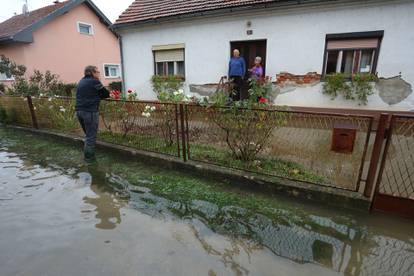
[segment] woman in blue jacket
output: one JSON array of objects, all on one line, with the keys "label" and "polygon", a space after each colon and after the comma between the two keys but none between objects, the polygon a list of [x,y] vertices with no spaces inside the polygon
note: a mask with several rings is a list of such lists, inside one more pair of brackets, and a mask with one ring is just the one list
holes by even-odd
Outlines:
[{"label": "woman in blue jacket", "polygon": [[229,70],[228,74],[230,79],[230,81],[232,81],[234,85],[234,90],[232,96],[233,101],[239,101],[241,98],[241,91],[243,84],[244,77],[246,72],[246,65],[245,61],[243,57],[240,57],[240,52],[237,48],[233,52],[233,56],[230,61],[229,64]]}]

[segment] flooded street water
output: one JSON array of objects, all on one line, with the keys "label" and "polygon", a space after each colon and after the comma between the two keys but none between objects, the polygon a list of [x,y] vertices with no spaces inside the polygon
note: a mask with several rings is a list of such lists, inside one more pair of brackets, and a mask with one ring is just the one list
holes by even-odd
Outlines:
[{"label": "flooded street water", "polygon": [[295,201],[278,196],[267,196],[238,188],[230,183],[201,179],[184,173],[147,165],[124,157],[99,152],[99,163],[89,167],[81,161],[80,147],[18,131],[0,128],[0,275],[202,275],[405,275],[414,275],[414,222],[377,214],[371,215]]}]

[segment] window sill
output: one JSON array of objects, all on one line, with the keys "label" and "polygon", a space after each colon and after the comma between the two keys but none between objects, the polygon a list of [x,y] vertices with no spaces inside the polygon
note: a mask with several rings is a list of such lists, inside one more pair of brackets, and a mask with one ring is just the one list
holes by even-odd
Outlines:
[{"label": "window sill", "polygon": [[120,79],[121,77],[120,76],[112,77],[105,76],[105,79]]}]

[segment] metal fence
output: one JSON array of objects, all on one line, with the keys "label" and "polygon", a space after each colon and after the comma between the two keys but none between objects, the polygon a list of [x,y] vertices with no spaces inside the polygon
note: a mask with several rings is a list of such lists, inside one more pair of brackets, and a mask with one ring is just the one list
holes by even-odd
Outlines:
[{"label": "metal fence", "polygon": [[[360,116],[318,113],[266,110],[253,110],[241,109],[236,112],[232,109],[211,107],[207,108],[200,106],[187,106],[187,117],[188,153],[189,159],[269,175],[356,191],[358,190],[363,166],[367,152],[373,118],[368,116]],[[332,150],[332,132],[334,128],[342,125],[352,126],[356,132],[355,144],[352,153],[339,153]]]},{"label": "metal fence", "polygon": [[4,97],[0,97],[0,105],[7,114],[8,120],[14,124],[21,126],[32,127],[32,118],[30,113],[30,109],[28,107],[28,98],[24,97],[6,97],[2,96]]},{"label": "metal fence", "polygon": [[100,126],[99,139],[110,143],[119,144],[143,150],[167,154],[179,157],[181,156],[179,122],[179,112],[178,105],[170,103],[148,102],[102,101],[100,112]]},{"label": "metal fence", "polygon": [[[317,113],[280,110],[259,110],[230,108],[155,102],[102,101],[100,111],[100,130],[98,136],[98,140],[143,150],[166,154],[187,159],[223,166],[269,176],[273,176],[354,191],[358,191],[364,165],[368,150],[373,118],[369,116],[345,115],[330,113]],[[21,110],[18,125],[30,126],[31,119],[34,127],[76,135],[83,135],[76,118],[74,98],[31,98],[32,108],[23,98],[1,97],[0,104],[8,109],[14,108]],[[332,150],[333,130],[342,125],[352,126],[355,132],[354,143],[351,153],[341,153]],[[32,110],[34,118],[29,118]]]},{"label": "metal fence", "polygon": [[379,190],[380,193],[392,196],[410,199],[414,200],[414,117],[402,116],[394,116],[391,121],[390,136],[386,151],[384,155],[384,162],[380,181]]}]

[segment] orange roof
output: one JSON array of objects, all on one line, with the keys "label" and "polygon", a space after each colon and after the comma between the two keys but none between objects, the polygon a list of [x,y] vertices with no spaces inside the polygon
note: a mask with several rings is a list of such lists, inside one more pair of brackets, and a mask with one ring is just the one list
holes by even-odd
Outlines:
[{"label": "orange roof", "polygon": [[162,18],[194,13],[239,7],[248,6],[254,6],[259,4],[263,4],[275,2],[281,2],[281,0],[135,0],[129,7],[129,8],[122,13],[115,23],[115,25],[118,25],[137,22],[154,20]]}]

